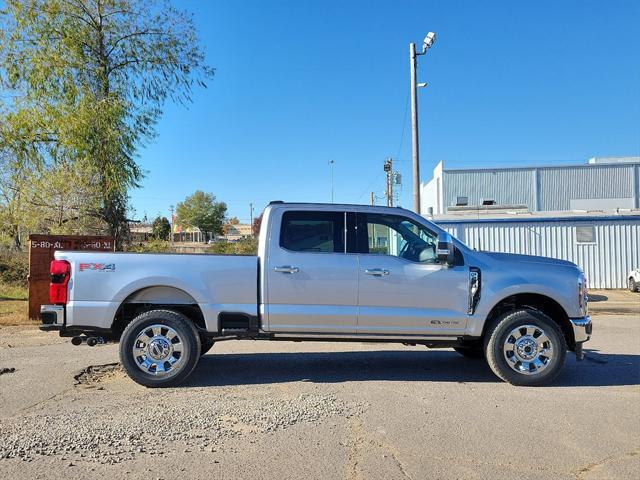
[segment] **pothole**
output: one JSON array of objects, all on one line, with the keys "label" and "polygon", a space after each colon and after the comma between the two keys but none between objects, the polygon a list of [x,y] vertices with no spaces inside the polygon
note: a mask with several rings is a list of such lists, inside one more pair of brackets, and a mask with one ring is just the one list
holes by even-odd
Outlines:
[{"label": "pothole", "polygon": [[96,365],[91,365],[81,370],[74,375],[75,386],[79,386],[92,387],[101,382],[117,375],[124,371],[119,363],[108,363],[110,364]]}]

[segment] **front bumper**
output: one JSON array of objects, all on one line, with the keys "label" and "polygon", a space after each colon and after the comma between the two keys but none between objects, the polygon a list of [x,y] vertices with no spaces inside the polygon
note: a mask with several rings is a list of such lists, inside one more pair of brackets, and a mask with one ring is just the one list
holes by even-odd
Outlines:
[{"label": "front bumper", "polygon": [[64,326],[65,307],[61,305],[42,305],[40,315],[41,321],[40,330],[47,331],[60,331]]},{"label": "front bumper", "polygon": [[591,320],[589,316],[578,318],[574,318],[570,319],[573,328],[574,338],[576,345],[580,344],[589,340],[591,336],[592,332],[592,324]]}]

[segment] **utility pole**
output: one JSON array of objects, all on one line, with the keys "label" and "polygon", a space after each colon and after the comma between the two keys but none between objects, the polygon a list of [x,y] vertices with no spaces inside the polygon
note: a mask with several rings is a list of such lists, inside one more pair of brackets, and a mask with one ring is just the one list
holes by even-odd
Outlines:
[{"label": "utility pole", "polygon": [[334,165],[335,161],[330,159],[329,163],[330,167],[331,183],[331,203],[334,203]]},{"label": "utility pole", "polygon": [[251,236],[253,236],[253,203],[251,203],[249,204],[250,208],[250,222],[251,232]]},{"label": "utility pole", "polygon": [[370,205],[373,206],[375,205],[374,192],[370,192]]},{"label": "utility pole", "polygon": [[384,170],[386,174],[386,190],[385,195],[387,199],[387,206],[393,206],[393,180],[394,176],[393,167],[393,161],[391,158],[387,158],[384,163]]},{"label": "utility pole", "polygon": [[174,243],[174,206],[170,205],[169,209],[170,209],[171,218],[170,223],[170,243]]},{"label": "utility pole", "polygon": [[411,108],[412,130],[412,148],[413,170],[413,211],[420,214],[420,176],[419,161],[418,128],[417,94],[416,47],[415,43],[410,43],[410,61],[411,83]]},{"label": "utility pole", "polygon": [[424,39],[421,53],[416,53],[416,46],[413,42],[409,44],[410,56],[411,96],[412,139],[413,178],[413,210],[419,214],[421,213],[420,200],[420,177],[419,154],[418,117],[417,92],[417,88],[426,86],[426,83],[417,84],[417,57],[421,55],[425,55],[427,51],[433,44],[435,40],[435,33],[429,32]]}]

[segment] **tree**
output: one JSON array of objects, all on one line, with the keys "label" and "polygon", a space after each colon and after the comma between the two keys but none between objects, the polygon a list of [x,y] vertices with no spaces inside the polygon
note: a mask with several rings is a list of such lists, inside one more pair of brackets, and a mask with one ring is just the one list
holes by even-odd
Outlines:
[{"label": "tree", "polygon": [[170,239],[171,230],[171,226],[169,220],[165,217],[161,217],[159,214],[154,220],[152,224],[152,235],[154,239],[162,240],[167,241]]},{"label": "tree", "polygon": [[214,195],[198,190],[186,198],[183,202],[179,202],[176,207],[177,223],[183,226],[192,227],[197,227],[205,236],[205,241],[208,233],[220,234],[224,232],[222,228],[227,209],[226,203],[220,202],[216,202]]},{"label": "tree", "polygon": [[252,229],[253,236],[258,236],[260,232],[263,213],[261,213],[258,217],[254,218],[253,222]]},{"label": "tree", "polygon": [[128,225],[126,219],[129,189],[137,187],[144,175],[136,160],[137,149],[154,137],[156,124],[167,99],[180,103],[189,103],[193,87],[212,77],[214,71],[204,63],[204,53],[199,46],[192,18],[161,0],[5,0],[0,16],[0,82],[14,99],[0,128],[0,146],[10,149],[19,163],[33,169],[54,168],[60,160],[70,162],[85,176],[94,179],[99,186],[100,204],[92,213],[108,225],[108,233],[115,236],[119,246],[127,233]]}]

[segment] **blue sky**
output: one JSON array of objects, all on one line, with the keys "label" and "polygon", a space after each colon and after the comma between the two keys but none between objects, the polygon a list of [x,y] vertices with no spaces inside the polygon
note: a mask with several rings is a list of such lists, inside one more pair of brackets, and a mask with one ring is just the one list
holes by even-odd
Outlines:
[{"label": "blue sky", "polygon": [[383,160],[390,155],[404,180],[399,204],[411,208],[411,140],[407,98],[409,90],[408,43],[421,41],[427,31],[437,32],[436,43],[426,56],[419,59],[419,80],[429,84],[419,91],[421,163],[422,181],[428,180],[437,161],[444,160],[446,167],[583,163],[591,156],[640,155],[640,2],[635,0],[489,1],[221,1],[174,0],[175,5],[192,12],[210,63],[218,72],[207,88],[196,91],[190,107],[168,105],[158,125],[158,137],[140,153],[140,161],[147,174],[143,187],[131,193],[137,217],[168,214],[169,207],[197,189],[211,192],[228,204],[229,214],[248,222],[250,201],[258,213],[271,200],[330,201],[330,159],[335,160],[335,202],[368,203],[370,190],[381,196],[384,189]]}]

